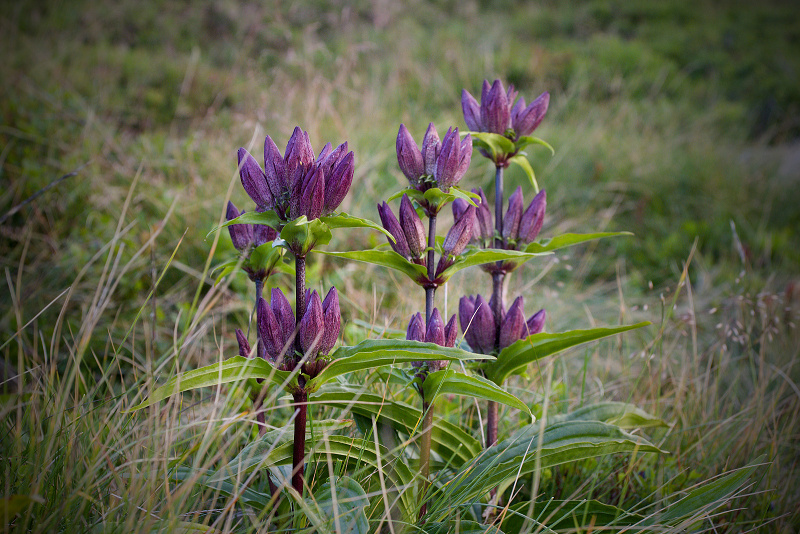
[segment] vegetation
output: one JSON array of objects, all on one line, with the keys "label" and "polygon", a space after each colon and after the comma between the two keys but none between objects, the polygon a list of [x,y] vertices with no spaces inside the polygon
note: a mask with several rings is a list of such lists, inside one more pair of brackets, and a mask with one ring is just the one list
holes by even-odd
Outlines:
[{"label": "vegetation", "polygon": [[[527,149],[539,183],[548,190],[548,215],[541,235],[632,230],[636,237],[607,239],[532,260],[509,277],[508,294],[525,294],[530,306],[547,307],[547,332],[652,321],[653,326],[539,361],[504,386],[548,425],[615,400],[656,416],[614,421],[670,454],[610,454],[532,470],[514,486],[497,488],[511,505],[499,523],[504,532],[547,530],[523,515],[555,529],[584,528],[592,515],[618,526],[646,520],[681,530],[790,532],[800,528],[796,477],[800,406],[797,273],[800,262],[798,155],[800,41],[796,8],[782,4],[551,2],[519,5],[501,0],[458,4],[306,3],[263,5],[117,2],[4,7],[0,156],[0,254],[7,291],[0,292],[2,525],[7,531],[71,531],[254,530],[288,514],[288,498],[271,507],[268,477],[263,469],[231,467],[257,437],[253,402],[237,387],[196,389],[134,413],[128,411],[171,377],[236,355],[234,328],[247,325],[254,304],[248,277],[229,275],[216,285],[212,267],[236,256],[228,235],[208,233],[224,221],[227,198],[244,207],[249,200],[239,185],[235,149],[242,145],[259,157],[264,136],[285,140],[300,123],[318,148],[327,140],[347,140],[356,157],[354,185],[341,207],[354,216],[376,220],[375,204],[406,184],[393,149],[399,122],[420,133],[429,123],[462,125],[460,90],[476,93],[483,78],[511,81],[527,98],[550,91],[550,109],[538,132],[556,151]],[[367,403],[357,407],[333,388],[324,402],[310,408],[308,436],[330,448],[310,457],[305,479],[318,501],[308,501],[305,515],[324,517],[331,481],[355,503],[362,502],[359,483],[391,485],[403,468],[380,469],[405,437],[373,422]],[[344,344],[401,335],[420,298],[396,273],[316,254],[306,267],[315,289],[339,288]],[[743,475],[738,494],[704,495],[715,507],[670,523],[668,516],[694,485]],[[485,415],[469,397],[442,395],[435,414],[480,442]],[[486,277],[473,268],[455,274],[437,301],[449,318],[462,294],[491,291]],[[418,409],[416,393],[386,371],[362,371],[358,381]],[[288,450],[280,432],[294,412],[277,387],[263,403],[276,450]],[[366,250],[384,242],[380,233],[357,230],[333,235],[330,250]],[[528,424],[521,409],[501,407],[499,436],[512,436]],[[490,188],[494,166],[476,157],[463,182]],[[507,192],[529,180],[513,166],[506,173]],[[338,436],[381,443],[353,452]],[[266,283],[291,293],[291,277],[276,275]],[[446,510],[453,494],[429,503],[428,513]],[[212,477],[228,469],[239,476],[221,483]],[[384,518],[366,510],[374,530]],[[476,512],[460,507],[466,526]],[[389,493],[366,494],[371,504]]]}]

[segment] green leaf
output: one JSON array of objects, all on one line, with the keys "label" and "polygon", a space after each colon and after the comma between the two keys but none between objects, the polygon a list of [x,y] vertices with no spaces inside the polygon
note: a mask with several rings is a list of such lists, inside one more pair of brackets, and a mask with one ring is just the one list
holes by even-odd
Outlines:
[{"label": "green leaf", "polygon": [[514,142],[502,135],[494,133],[484,132],[469,132],[473,140],[473,145],[490,150],[494,160],[498,154],[511,154],[516,152]]},{"label": "green leaf", "polygon": [[220,272],[217,276],[214,283],[215,286],[226,276],[236,271],[237,269],[242,263],[240,258],[236,258],[225,262],[216,266],[211,272],[212,273],[217,272],[215,271],[220,270]]},{"label": "green leaf", "polygon": [[432,496],[429,512],[434,520],[449,512],[451,508],[477,499],[506,480],[530,473],[537,469],[542,469],[565,463],[592,457],[625,452],[663,452],[643,438],[630,434],[615,426],[599,422],[564,422],[547,426],[543,434],[539,435],[539,425],[528,425],[513,437],[502,441],[486,450],[484,454],[471,463],[464,466],[455,474],[451,481]]},{"label": "green leaf", "polygon": [[377,230],[381,232],[394,241],[394,239],[392,235],[380,225],[370,220],[356,217],[343,212],[342,213],[321,217],[319,218],[332,229],[341,228],[369,228]]},{"label": "green leaf", "polygon": [[539,191],[539,187],[532,167],[526,156],[523,154],[518,154],[508,159],[508,161],[517,165],[524,171],[536,193],[540,192]]},{"label": "green leaf", "polygon": [[426,522],[422,527],[421,533],[430,534],[449,534],[453,533],[466,534],[504,534],[497,525],[484,525],[475,521],[465,520],[456,517],[443,522]]},{"label": "green leaf", "polygon": [[370,530],[365,511],[370,504],[365,491],[354,479],[346,477],[335,477],[326,482],[316,491],[311,499],[303,500],[311,508],[315,508],[315,514],[309,516],[310,521],[318,532],[334,532],[338,534],[367,534]]},{"label": "green leaf", "polygon": [[747,484],[750,479],[765,462],[764,456],[760,456],[749,464],[711,482],[704,483],[688,493],[685,497],[671,505],[659,516],[655,516],[644,524],[648,525],[656,522],[673,524],[690,518],[700,518],[729,500]]},{"label": "green leaf", "polygon": [[450,188],[450,193],[456,198],[462,199],[466,201],[473,206],[477,207],[480,202],[480,195],[464,189],[455,186]]},{"label": "green leaf", "polygon": [[525,252],[532,252],[541,253],[548,252],[598,239],[609,237],[624,236],[630,236],[635,234],[628,232],[600,232],[602,233],[580,234],[575,234],[571,233],[563,234],[537,242],[531,243],[525,248]]},{"label": "green leaf", "polygon": [[570,413],[548,417],[548,423],[554,423],[566,421],[600,421],[615,425],[625,429],[652,427],[668,427],[664,421],[644,411],[632,404],[608,401],[582,407]]},{"label": "green leaf", "polygon": [[526,367],[529,363],[578,345],[646,326],[652,324],[648,322],[641,322],[636,324],[617,327],[576,330],[553,334],[547,333],[534,334],[516,342],[500,351],[496,360],[482,365],[487,378],[500,385],[512,374]]},{"label": "green leaf", "polygon": [[424,266],[415,264],[405,258],[392,250],[385,250],[371,249],[373,250],[352,251],[348,252],[318,251],[324,254],[337,257],[379,265],[397,270],[405,274],[413,281],[418,284],[420,280],[427,279],[427,271]]},{"label": "green leaf", "polygon": [[316,391],[323,384],[332,378],[348,373],[382,366],[420,361],[436,360],[455,361],[460,360],[465,361],[481,359],[488,359],[492,357],[468,352],[459,349],[440,346],[433,343],[427,343],[405,340],[384,339],[382,340],[366,340],[354,346],[344,346],[337,349],[331,357],[332,361],[324,368],[322,372],[308,382],[305,388],[310,392]]},{"label": "green leaf", "polygon": [[631,526],[644,519],[642,515],[628,512],[620,508],[591,499],[587,500],[564,500],[542,499],[534,503],[531,514],[527,515],[530,509],[530,502],[522,502],[511,506],[505,520],[502,524],[504,530],[508,532],[521,532],[526,520],[529,527],[542,525],[548,529],[570,530],[591,525],[595,527],[622,526]]},{"label": "green leaf", "polygon": [[251,268],[255,270],[262,269],[266,271],[272,271],[283,258],[284,250],[279,247],[274,247],[272,242],[267,242],[253,249],[250,253],[248,262]]},{"label": "green leaf", "polygon": [[236,224],[256,224],[267,225],[275,229],[279,229],[283,222],[275,211],[270,210],[263,212],[247,212],[234,219],[226,222],[221,225],[214,228],[207,234],[207,237],[223,228]]},{"label": "green leaf", "polygon": [[208,366],[183,373],[168,380],[165,384],[154,390],[150,396],[142,402],[126,411],[126,413],[138,410],[156,403],[178,393],[200,388],[217,386],[222,384],[262,378],[282,387],[297,385],[296,376],[289,372],[276,369],[265,360],[260,358],[245,358],[240,355]]},{"label": "green leaf", "polygon": [[472,376],[450,370],[440,370],[428,375],[423,382],[424,399],[428,402],[432,402],[438,395],[448,394],[466,395],[500,403],[517,408],[529,415],[531,411],[523,402],[513,395],[503,390],[493,383],[479,376]]},{"label": "green leaf", "polygon": [[443,271],[440,276],[445,281],[449,279],[452,275],[459,271],[475,265],[481,265],[498,261],[516,260],[521,264],[537,256],[550,254],[547,252],[528,252],[511,250],[493,249],[484,249],[472,248],[459,256],[456,260],[454,264]]},{"label": "green leaf", "polygon": [[[398,432],[411,436],[418,427],[422,418],[422,411],[417,407],[365,391],[361,388],[348,385],[328,384],[310,397],[313,401],[367,417],[375,417],[377,422],[389,425]],[[479,441],[456,425],[441,419],[434,414],[434,424],[431,436],[431,450],[440,457],[444,463],[454,468],[458,468],[470,461],[483,450]]]},{"label": "green leaf", "polygon": [[550,144],[543,140],[539,138],[530,136],[521,136],[517,141],[515,145],[516,150],[520,150],[525,147],[532,144],[543,146],[549,149],[551,153],[551,156],[555,154],[555,150]]},{"label": "green leaf", "polygon": [[315,219],[310,221],[304,216],[302,216],[286,223],[280,233],[280,237],[288,243],[289,247],[296,250],[299,249],[305,254],[315,246],[328,244],[332,237],[330,229],[321,219]]}]

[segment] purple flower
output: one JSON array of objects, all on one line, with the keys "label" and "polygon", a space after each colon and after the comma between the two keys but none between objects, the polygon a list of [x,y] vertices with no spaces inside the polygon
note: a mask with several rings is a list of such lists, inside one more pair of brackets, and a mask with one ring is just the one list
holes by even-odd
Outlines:
[{"label": "purple flower", "polygon": [[[253,244],[254,238],[254,232],[253,225],[247,224],[235,224],[228,227],[231,239],[235,248],[241,252],[247,250]],[[240,213],[233,203],[229,201],[227,206],[226,217],[228,221],[235,219],[244,213],[244,211]]]},{"label": "purple flower", "polygon": [[339,336],[341,324],[341,316],[337,290],[333,285],[322,302],[324,333],[320,345],[319,353],[323,354],[328,354],[335,344]]},{"label": "purple flower", "polygon": [[378,206],[379,215],[383,226],[393,236],[395,241],[389,240],[390,246],[400,255],[416,263],[422,263],[422,259],[426,246],[426,238],[423,224],[407,195],[402,196],[400,211],[400,221],[395,217],[388,204],[384,202]]},{"label": "purple flower", "polygon": [[471,131],[488,132],[504,135],[515,141],[522,136],[530,135],[539,125],[545,116],[549,103],[549,93],[543,93],[527,106],[523,97],[515,103],[517,93],[511,84],[506,92],[501,81],[496,79],[492,85],[485,79],[483,83],[480,103],[466,90],[462,90],[462,109],[467,126]]},{"label": "purple flower", "polygon": [[[412,316],[408,326],[406,339],[413,341],[422,341],[436,344],[447,347],[454,347],[457,335],[456,318],[454,314],[450,319],[445,326],[440,312],[435,307],[426,328],[423,317],[421,313],[417,313]],[[425,362],[430,372],[444,368],[447,365],[445,361],[434,361]],[[413,366],[418,368],[423,366],[423,362],[413,362]]]},{"label": "purple flower", "polygon": [[461,254],[469,241],[475,228],[476,218],[476,209],[472,206],[468,206],[461,214],[449,231],[444,240],[442,248],[443,252],[441,257],[437,265],[436,274],[437,276],[454,263],[455,257]]},{"label": "purple flower", "polygon": [[503,224],[502,235],[504,239],[512,239],[516,240],[523,211],[523,196],[521,186],[518,186],[514,193],[509,197],[507,209],[503,219]]},{"label": "purple flower", "polygon": [[237,328],[235,331],[239,352],[239,355],[245,357],[250,357],[251,348],[247,339],[243,331]]},{"label": "purple flower", "polygon": [[321,300],[316,290],[311,293],[306,306],[306,311],[300,322],[299,327],[300,345],[305,356],[312,360],[314,359],[321,349],[325,332],[324,321],[324,313]]},{"label": "purple flower", "polygon": [[343,143],[332,151],[330,143],[326,145],[315,160],[308,133],[296,126],[287,146],[283,157],[271,137],[266,136],[264,150],[264,171],[244,148],[239,148],[240,175],[244,189],[256,203],[260,211],[273,210],[284,220],[292,220],[304,215],[310,220],[332,213],[340,204],[351,186],[354,173],[354,157],[352,152],[347,152],[347,144]]},{"label": "purple flower", "polygon": [[520,220],[517,238],[518,243],[526,243],[533,242],[539,234],[543,224],[546,207],[546,195],[545,190],[541,190],[534,198]]},{"label": "purple flower", "polygon": [[[493,310],[494,300],[492,299],[487,303],[481,295],[462,297],[459,302],[459,321],[466,340],[473,352],[485,354],[495,353],[500,350],[529,335],[539,333],[543,330],[545,318],[545,311],[541,310],[534,314],[526,321],[524,317],[524,302],[522,296],[517,297],[507,313],[501,307],[500,312],[501,317],[498,322]],[[499,321],[499,338],[497,327]]]},{"label": "purple flower", "polygon": [[261,341],[264,345],[267,358],[271,361],[275,362],[283,357],[285,348],[289,345],[285,337],[283,328],[277,319],[271,306],[268,305],[264,298],[260,298],[257,304],[257,319],[258,331]]},{"label": "purple flower", "polygon": [[435,186],[446,192],[459,182],[469,167],[472,151],[472,141],[469,135],[461,139],[457,129],[449,129],[441,143],[434,124],[430,123],[423,139],[421,150],[417,145],[405,125],[401,124],[396,141],[396,148],[399,166],[413,188],[423,191]]}]

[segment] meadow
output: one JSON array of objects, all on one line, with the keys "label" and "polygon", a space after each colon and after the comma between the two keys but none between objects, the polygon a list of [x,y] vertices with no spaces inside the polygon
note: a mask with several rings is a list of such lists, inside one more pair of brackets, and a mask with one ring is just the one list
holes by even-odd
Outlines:
[{"label": "meadow", "polygon": [[[509,278],[509,293],[524,293],[529,309],[547,309],[546,332],[651,321],[653,325],[538,361],[507,384],[540,421],[604,401],[629,402],[665,422],[635,431],[669,454],[615,454],[557,465],[526,476],[519,496],[588,499],[657,518],[659,511],[705,482],[755,466],[745,485],[677,525],[652,527],[655,532],[792,532],[800,530],[800,361],[800,84],[800,15],[790,3],[541,1],[409,2],[195,2],[22,3],[0,7],[4,60],[0,65],[0,262],[5,283],[0,295],[0,422],[0,515],[4,532],[259,531],[282,512],[259,512],[244,489],[236,498],[198,483],[204,473],[224,466],[257,436],[252,403],[237,387],[196,389],[136,412],[127,411],[172,376],[237,354],[234,329],[247,325],[254,304],[246,275],[230,275],[217,282],[213,267],[237,255],[227,232],[208,233],[224,221],[227,199],[243,207],[250,201],[241,186],[235,151],[244,146],[259,159],[266,134],[282,148],[296,124],[307,130],[315,147],[347,141],[356,158],[353,185],[341,208],[356,216],[378,221],[377,204],[406,185],[394,152],[398,126],[403,122],[418,140],[431,120],[441,129],[463,125],[461,89],[479,94],[483,79],[511,82],[528,99],[549,90],[551,107],[536,134],[555,148],[527,150],[539,184],[548,194],[543,237],[570,232],[631,231],[635,235],[592,242],[531,261]],[[311,278],[339,288],[343,344],[401,333],[419,307],[419,292],[394,272],[316,254],[306,267]],[[437,301],[447,317],[457,310],[459,295],[487,290],[485,277],[474,267],[455,274]],[[482,435],[478,404],[464,397],[444,396],[437,415]],[[315,420],[348,419],[342,434],[371,435],[370,418],[322,404],[313,408]],[[386,242],[380,233],[360,229],[334,235],[330,250],[362,250]],[[280,428],[293,416],[287,400],[276,392],[265,416],[269,428]],[[490,188],[491,164],[475,156],[462,182]],[[331,461],[311,465],[305,477],[319,486],[343,466]],[[509,434],[525,424],[515,409],[504,407],[499,432]],[[267,477],[254,473],[236,482],[263,491]],[[505,177],[509,188],[528,183],[523,173],[512,166]],[[555,531],[592,532],[591,524],[554,525]],[[378,371],[358,375],[364,384],[391,380]],[[268,281],[289,293],[292,278],[278,275]],[[524,524],[524,532],[549,532],[546,522]]]}]

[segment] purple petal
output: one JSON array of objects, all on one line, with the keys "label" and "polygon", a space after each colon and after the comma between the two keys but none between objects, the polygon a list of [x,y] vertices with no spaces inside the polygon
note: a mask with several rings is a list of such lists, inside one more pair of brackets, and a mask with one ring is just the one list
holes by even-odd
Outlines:
[{"label": "purple petal", "polygon": [[316,290],[311,293],[307,304],[306,311],[300,323],[299,327],[300,345],[305,354],[312,360],[320,350],[322,341],[324,334],[324,315],[320,298]]},{"label": "purple petal", "polygon": [[426,329],[425,342],[434,343],[443,347],[445,343],[444,323],[440,313],[437,308],[434,308]]},{"label": "purple petal", "polygon": [[322,303],[324,327],[324,335],[320,345],[320,353],[324,354],[328,354],[335,344],[340,333],[341,317],[339,302],[338,297],[338,293],[335,287],[331,287]]},{"label": "purple petal", "polygon": [[284,160],[277,146],[269,135],[265,138],[264,151],[265,168],[264,170],[268,186],[274,198],[279,198],[289,189],[289,185],[286,173],[286,168]]},{"label": "purple petal", "polygon": [[444,329],[444,346],[449,347],[454,347],[458,331],[456,323],[456,316],[454,313],[451,317]]},{"label": "purple petal", "polygon": [[[253,231],[253,225],[247,224],[235,224],[228,227],[229,233],[234,246],[237,250],[242,251],[246,250],[253,242],[254,238]],[[230,200],[227,207],[226,218],[228,221],[233,220],[245,212],[239,213],[238,210]]]},{"label": "purple petal", "polygon": [[471,238],[476,219],[474,206],[468,206],[464,213],[456,222],[447,234],[443,243],[443,252],[447,255],[459,255],[464,249]]},{"label": "purple petal", "polygon": [[475,296],[462,296],[459,301],[459,310],[458,312],[460,325],[463,333],[466,332],[470,326],[475,309]]},{"label": "purple petal", "polygon": [[538,97],[528,106],[523,110],[519,110],[513,121],[513,127],[518,137],[529,135],[537,128],[544,118],[549,105],[549,93],[545,92]]},{"label": "purple petal", "polygon": [[409,340],[423,342],[425,339],[425,325],[423,321],[421,313],[417,313],[411,317],[407,330],[407,335],[406,339]]},{"label": "purple petal", "polygon": [[521,339],[527,331],[523,308],[524,304],[523,296],[519,296],[513,303],[505,317],[501,325],[500,331],[499,348],[502,349]]},{"label": "purple petal", "polygon": [[401,170],[413,187],[418,184],[420,176],[424,174],[424,169],[423,156],[410,133],[403,123],[401,123],[396,141],[396,151],[399,165]]},{"label": "purple petal", "polygon": [[480,203],[476,213],[476,217],[480,231],[480,235],[484,240],[488,240],[490,243],[494,236],[494,228],[491,209],[490,209],[488,201],[482,189],[473,189],[473,193],[479,194],[480,198]]},{"label": "purple petal", "polygon": [[520,222],[518,234],[521,241],[526,242],[531,242],[535,240],[539,233],[543,224],[546,207],[546,195],[545,190],[541,190],[534,198],[522,217]]},{"label": "purple petal", "polygon": [[286,168],[286,174],[287,178],[291,178],[295,176],[296,169],[301,166],[308,170],[314,161],[314,154],[308,134],[296,126],[287,145],[284,159]]},{"label": "purple petal", "polygon": [[424,163],[424,174],[429,175],[434,175],[436,170],[437,161],[441,152],[441,142],[437,131],[433,123],[430,123],[423,138],[421,151],[421,155]]},{"label": "purple petal", "polygon": [[527,335],[531,335],[540,333],[544,330],[544,326],[546,318],[546,313],[544,309],[541,309],[529,318],[526,323],[527,331]]},{"label": "purple petal", "polygon": [[408,196],[404,194],[401,201],[401,205],[399,213],[400,217],[399,221],[402,228],[412,257],[416,258],[423,255],[426,247],[426,239],[424,226],[413,206]]},{"label": "purple petal", "polygon": [[522,214],[523,206],[524,201],[521,186],[519,186],[509,198],[507,210],[503,220],[503,229],[502,236],[506,239],[511,239],[516,240],[519,234],[519,227]]},{"label": "purple petal", "polygon": [[344,156],[337,164],[328,180],[329,174],[325,173],[326,179],[325,202],[324,213],[331,213],[337,209],[350,189],[354,175],[354,155],[352,151]]},{"label": "purple petal", "polygon": [[263,298],[260,298],[257,305],[257,321],[260,338],[264,345],[267,355],[270,360],[275,360],[281,353],[283,348],[281,327],[271,309]]},{"label": "purple petal", "polygon": [[510,110],[507,95],[501,81],[496,79],[491,88],[482,95],[481,108],[481,121],[487,131],[503,135],[510,125]]},{"label": "purple petal", "polygon": [[399,254],[407,258],[411,257],[410,249],[399,221],[397,219],[386,202],[378,205],[379,215],[383,226],[395,239],[395,243],[387,238],[393,250]]},{"label": "purple petal", "polygon": [[480,106],[476,99],[465,89],[463,89],[461,101],[462,105],[462,109],[465,121],[469,130],[477,132],[482,131],[480,119]]},{"label": "purple petal", "polygon": [[446,192],[451,186],[455,185],[460,177],[458,174],[461,162],[461,146],[457,127],[455,130],[449,129],[442,142],[441,150],[437,159],[434,176],[440,189]]},{"label": "purple petal", "polygon": [[243,331],[237,328],[235,331],[238,347],[239,355],[245,357],[250,357],[251,348],[247,339]]},{"label": "purple petal", "polygon": [[241,181],[244,189],[257,205],[258,207],[268,209],[273,205],[272,196],[266,181],[266,177],[257,162],[249,152],[244,148],[240,148],[238,152],[238,161]]},{"label": "purple petal", "polygon": [[296,326],[294,313],[290,304],[281,289],[277,288],[273,288],[271,292],[271,306],[273,313],[281,328],[281,336],[282,348],[292,342],[294,338],[294,332]]}]

